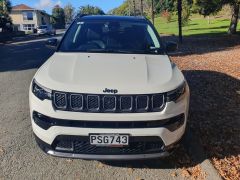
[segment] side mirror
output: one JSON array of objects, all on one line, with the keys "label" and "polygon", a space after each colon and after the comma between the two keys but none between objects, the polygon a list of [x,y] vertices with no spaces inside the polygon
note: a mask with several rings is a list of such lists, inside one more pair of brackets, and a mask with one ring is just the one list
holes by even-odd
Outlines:
[{"label": "side mirror", "polygon": [[48,39],[45,44],[46,46],[47,47],[51,49],[57,50],[56,49],[58,44],[58,40],[54,38],[50,38],[52,39]]},{"label": "side mirror", "polygon": [[169,52],[173,52],[177,50],[178,48],[178,44],[175,42],[170,42],[172,41],[166,43],[166,51]]}]

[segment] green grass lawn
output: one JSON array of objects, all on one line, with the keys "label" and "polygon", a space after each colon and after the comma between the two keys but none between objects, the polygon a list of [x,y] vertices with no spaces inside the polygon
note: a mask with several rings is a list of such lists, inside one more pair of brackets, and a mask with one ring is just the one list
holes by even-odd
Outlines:
[{"label": "green grass lawn", "polygon": [[[209,19],[198,16],[196,17],[192,17],[188,24],[189,25],[184,26],[183,29],[183,35],[187,36],[190,35],[212,34],[226,34],[230,23],[230,19],[222,18],[215,18],[211,17],[211,22],[212,23],[208,24],[208,20]],[[171,34],[178,35],[178,26],[177,17],[173,17],[173,19],[169,22],[165,19],[161,17],[157,17],[155,20],[155,26],[160,34]],[[238,32],[240,29],[240,25],[238,25]]]}]

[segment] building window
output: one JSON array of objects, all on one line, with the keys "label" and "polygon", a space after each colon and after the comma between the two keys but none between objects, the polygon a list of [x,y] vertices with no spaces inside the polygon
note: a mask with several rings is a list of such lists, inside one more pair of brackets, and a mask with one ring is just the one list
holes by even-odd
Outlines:
[{"label": "building window", "polygon": [[23,20],[33,20],[33,12],[29,12],[25,11],[27,12],[23,12]]},{"label": "building window", "polygon": [[25,31],[29,31],[33,30],[35,25],[33,24],[23,24],[23,30]]},{"label": "building window", "polygon": [[45,17],[41,17],[42,25],[45,25],[46,24],[44,18]]}]

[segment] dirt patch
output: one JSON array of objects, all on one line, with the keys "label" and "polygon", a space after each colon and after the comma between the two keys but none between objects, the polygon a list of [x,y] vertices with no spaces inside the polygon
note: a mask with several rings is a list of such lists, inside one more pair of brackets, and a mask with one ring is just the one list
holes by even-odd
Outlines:
[{"label": "dirt patch", "polygon": [[224,179],[240,179],[240,92],[240,36],[223,37],[217,36],[219,37],[190,37],[186,38],[178,53],[172,56],[171,58],[184,73],[191,90],[191,97],[189,121],[190,128],[199,136],[206,152],[215,167]]}]

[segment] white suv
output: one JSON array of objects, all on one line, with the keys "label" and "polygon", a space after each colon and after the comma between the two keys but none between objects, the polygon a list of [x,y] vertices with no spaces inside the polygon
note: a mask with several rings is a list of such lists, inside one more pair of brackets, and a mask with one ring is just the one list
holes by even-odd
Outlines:
[{"label": "white suv", "polygon": [[167,156],[184,134],[187,120],[189,103],[189,89],[186,81],[180,70],[169,59],[167,52],[176,49],[177,45],[173,43],[162,44],[159,36],[155,29],[149,21],[141,17],[101,16],[83,16],[75,19],[59,43],[54,39],[47,40],[47,46],[56,47],[56,52],[36,73],[31,84],[29,95],[31,120],[33,129],[38,145],[47,153],[55,156],[88,159],[109,160],[138,159],[153,158]]}]

